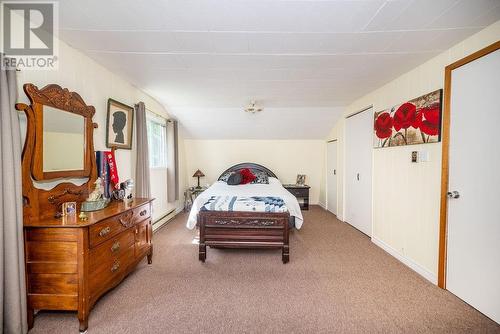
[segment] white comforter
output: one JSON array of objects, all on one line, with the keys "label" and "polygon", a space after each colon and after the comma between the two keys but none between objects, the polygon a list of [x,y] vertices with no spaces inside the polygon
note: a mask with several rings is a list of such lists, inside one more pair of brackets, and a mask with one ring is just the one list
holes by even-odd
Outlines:
[{"label": "white comforter", "polygon": [[282,198],[286,205],[291,216],[295,217],[295,228],[300,229],[303,223],[303,219],[299,204],[295,196],[285,189],[279,181],[275,178],[269,177],[269,184],[260,184],[230,185],[222,181],[217,181],[194,200],[187,223],[188,229],[193,229],[196,225],[198,213],[203,205],[213,196],[243,196],[247,197],[252,196],[272,196]]}]

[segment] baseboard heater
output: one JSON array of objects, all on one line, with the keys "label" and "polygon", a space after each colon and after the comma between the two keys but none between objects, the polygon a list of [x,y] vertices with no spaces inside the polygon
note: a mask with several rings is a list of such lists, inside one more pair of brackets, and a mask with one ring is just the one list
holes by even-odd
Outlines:
[{"label": "baseboard heater", "polygon": [[177,209],[172,209],[167,213],[154,221],[153,224],[153,232],[154,232],[166,224],[175,217],[177,213]]}]

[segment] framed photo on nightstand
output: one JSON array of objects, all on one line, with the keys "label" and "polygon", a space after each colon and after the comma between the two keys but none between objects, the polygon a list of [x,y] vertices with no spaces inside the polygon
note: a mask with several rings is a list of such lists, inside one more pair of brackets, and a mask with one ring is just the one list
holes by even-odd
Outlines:
[{"label": "framed photo on nightstand", "polygon": [[296,184],[299,185],[304,185],[306,181],[306,175],[304,174],[299,174],[297,175]]}]

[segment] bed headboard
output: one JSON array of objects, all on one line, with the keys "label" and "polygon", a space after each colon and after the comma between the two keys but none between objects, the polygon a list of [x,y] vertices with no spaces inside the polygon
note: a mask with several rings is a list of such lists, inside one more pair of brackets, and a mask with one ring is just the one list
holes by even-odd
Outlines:
[{"label": "bed headboard", "polygon": [[229,172],[236,171],[246,168],[257,171],[261,171],[265,173],[270,177],[272,177],[277,178],[275,174],[267,168],[261,165],[254,163],[241,163],[230,167],[221,174],[218,179],[219,181],[222,177],[222,176]]}]

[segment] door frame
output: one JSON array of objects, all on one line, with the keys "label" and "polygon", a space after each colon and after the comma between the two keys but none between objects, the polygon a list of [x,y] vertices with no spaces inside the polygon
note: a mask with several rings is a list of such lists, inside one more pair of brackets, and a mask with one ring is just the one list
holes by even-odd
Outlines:
[{"label": "door frame", "polygon": [[480,58],[500,49],[500,40],[490,45],[459,60],[445,67],[444,97],[442,139],[442,162],[441,179],[440,214],[439,241],[438,268],[438,286],[446,290],[446,275],[447,253],[447,226],[448,208],[447,195],[449,184],[449,156],[450,134],[450,117],[451,111],[450,107],[451,99],[451,88],[452,71]]},{"label": "door frame", "polygon": [[332,212],[328,210],[329,203],[328,192],[328,144],[332,143],[336,143],[337,147],[337,151],[336,164],[337,164],[336,169],[337,183],[337,187],[336,191],[337,195],[336,211],[337,211],[334,215],[338,218],[338,196],[339,198],[338,189],[338,148],[339,144],[338,138],[333,139],[329,140],[326,143],[326,152],[325,171],[326,169],[325,188],[326,192],[325,193],[326,200],[325,207],[326,211]]}]

